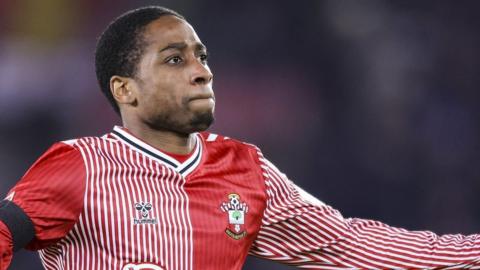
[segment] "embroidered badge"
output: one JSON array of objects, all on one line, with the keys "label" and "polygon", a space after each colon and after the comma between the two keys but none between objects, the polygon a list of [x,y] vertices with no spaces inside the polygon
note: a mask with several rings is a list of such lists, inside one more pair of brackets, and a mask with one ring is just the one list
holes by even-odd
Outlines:
[{"label": "embroidered badge", "polygon": [[246,236],[247,233],[243,225],[245,224],[245,216],[248,211],[248,207],[246,203],[241,202],[239,194],[232,193],[227,196],[230,201],[221,203],[220,209],[224,212],[228,213],[228,218],[229,226],[225,229],[225,233],[230,237],[236,240],[238,240]]},{"label": "embroidered badge", "polygon": [[152,204],[149,202],[142,202],[138,203],[135,203],[135,208],[138,212],[140,214],[140,218],[134,218],[134,225],[145,224],[156,224],[158,223],[157,219],[153,218],[149,218],[150,212],[152,209]]}]

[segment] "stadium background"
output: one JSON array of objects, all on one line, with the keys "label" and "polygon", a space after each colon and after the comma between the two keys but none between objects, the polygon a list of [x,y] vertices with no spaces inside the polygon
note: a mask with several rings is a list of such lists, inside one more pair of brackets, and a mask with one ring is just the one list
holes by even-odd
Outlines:
[{"label": "stadium background", "polygon": [[[480,21],[478,1],[358,1],[335,0],[315,1],[246,1],[42,0],[0,0],[0,196],[4,196],[37,157],[55,141],[86,135],[103,134],[119,121],[98,89],[93,71],[93,54],[96,38],[109,21],[125,10],[148,4],[159,4],[178,10],[191,22],[211,53],[210,64],[215,75],[214,86],[217,97],[217,121],[211,130],[260,145],[267,156],[301,186],[320,199],[341,210],[343,215],[377,219],[392,225],[417,230],[429,229],[439,233],[472,233],[480,231],[480,124],[480,75]],[[11,270],[41,269],[37,253],[22,251],[15,257]],[[292,269],[278,264],[250,258],[244,269]]]}]

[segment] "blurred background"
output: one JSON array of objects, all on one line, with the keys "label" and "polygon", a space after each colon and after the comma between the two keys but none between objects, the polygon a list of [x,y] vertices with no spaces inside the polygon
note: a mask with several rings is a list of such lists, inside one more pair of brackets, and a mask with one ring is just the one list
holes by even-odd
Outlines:
[{"label": "blurred background", "polygon": [[[378,1],[374,0],[262,1],[240,1],[48,0],[0,1],[0,197],[5,195],[40,154],[56,141],[87,135],[100,135],[109,131],[119,120],[99,90],[94,73],[93,54],[97,37],[112,19],[128,9],[150,4],[166,5],[186,16],[210,51],[210,65],[215,75],[214,83],[217,99],[216,121],[212,131],[257,144],[267,157],[299,185],[323,201],[340,210],[345,217],[370,218],[413,230],[428,229],[440,234],[480,232],[480,91],[480,30],[479,1]],[[42,270],[37,253],[21,251],[15,258],[11,270]],[[250,258],[243,269],[294,269],[271,262]]]}]

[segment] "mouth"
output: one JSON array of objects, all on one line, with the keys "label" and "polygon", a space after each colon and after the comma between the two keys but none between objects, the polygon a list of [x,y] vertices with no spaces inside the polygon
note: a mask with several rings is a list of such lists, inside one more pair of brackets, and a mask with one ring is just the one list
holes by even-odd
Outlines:
[{"label": "mouth", "polygon": [[200,100],[210,99],[215,100],[214,96],[211,94],[199,94],[201,95],[196,95],[192,97],[189,98],[189,101]]}]

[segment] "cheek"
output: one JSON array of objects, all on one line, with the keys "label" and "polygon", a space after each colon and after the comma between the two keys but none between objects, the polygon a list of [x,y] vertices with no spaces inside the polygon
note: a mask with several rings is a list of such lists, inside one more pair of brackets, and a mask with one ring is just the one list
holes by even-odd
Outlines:
[{"label": "cheek", "polygon": [[158,71],[163,75],[157,76],[153,82],[152,91],[156,98],[158,102],[171,104],[179,102],[177,100],[177,83],[174,76],[168,72],[163,71],[163,72]]},{"label": "cheek", "polygon": [[160,89],[156,92],[150,93],[143,97],[143,102],[146,106],[143,106],[147,114],[156,115],[167,114],[174,115],[181,111],[182,107],[182,102],[181,98],[177,96],[174,92],[168,91],[163,91]]},{"label": "cheek", "polygon": [[185,104],[183,97],[183,93],[176,76],[173,76],[167,72],[162,72],[162,76],[151,76],[152,79],[149,84],[143,85],[143,89],[142,95],[139,100],[143,105],[145,112],[149,114],[176,114],[184,108]]}]

